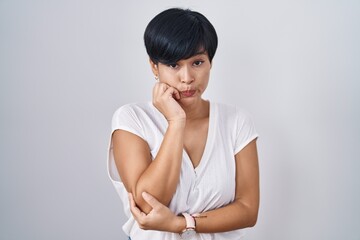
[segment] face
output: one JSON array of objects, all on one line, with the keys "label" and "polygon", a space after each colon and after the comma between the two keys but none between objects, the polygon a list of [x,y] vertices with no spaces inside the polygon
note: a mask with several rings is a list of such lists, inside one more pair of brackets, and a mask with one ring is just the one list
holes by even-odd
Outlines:
[{"label": "face", "polygon": [[181,60],[173,64],[167,65],[161,63],[155,64],[150,59],[150,64],[154,75],[158,77],[160,82],[164,83],[176,89],[180,92],[181,100],[180,98],[179,103],[186,104],[193,102],[200,99],[208,84],[210,74],[211,64],[208,57],[207,53],[202,53],[194,56],[190,58]]}]

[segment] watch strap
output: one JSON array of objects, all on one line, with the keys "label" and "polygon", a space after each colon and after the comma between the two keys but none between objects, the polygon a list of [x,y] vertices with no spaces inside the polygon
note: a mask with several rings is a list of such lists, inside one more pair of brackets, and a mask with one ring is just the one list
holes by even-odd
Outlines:
[{"label": "watch strap", "polygon": [[186,229],[195,229],[195,223],[194,216],[193,218],[190,214],[186,213],[182,213],[183,217],[184,216],[186,223]]}]

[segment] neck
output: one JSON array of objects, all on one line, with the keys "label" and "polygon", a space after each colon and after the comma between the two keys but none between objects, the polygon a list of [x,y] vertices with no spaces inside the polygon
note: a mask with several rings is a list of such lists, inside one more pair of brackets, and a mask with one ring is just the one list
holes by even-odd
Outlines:
[{"label": "neck", "polygon": [[198,103],[187,106],[182,105],[182,107],[184,110],[186,114],[186,117],[187,121],[190,121],[199,119],[204,118],[209,116],[209,102],[202,99],[200,99],[200,100]]}]

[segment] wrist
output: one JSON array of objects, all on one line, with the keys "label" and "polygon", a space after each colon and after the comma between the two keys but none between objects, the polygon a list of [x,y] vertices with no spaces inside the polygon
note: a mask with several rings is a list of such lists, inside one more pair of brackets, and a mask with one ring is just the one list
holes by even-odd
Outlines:
[{"label": "wrist", "polygon": [[182,213],[182,214],[184,217],[186,223],[186,227],[184,228],[180,234],[180,238],[186,240],[194,239],[196,232],[195,228],[196,228],[195,218],[191,215],[187,213]]},{"label": "wrist", "polygon": [[178,233],[180,234],[186,227],[186,221],[184,217],[182,216],[176,216],[174,222],[175,223],[171,226],[173,226],[173,231],[171,232]]},{"label": "wrist", "polygon": [[182,119],[170,120],[168,120],[168,123],[169,127],[176,128],[185,128],[186,122],[186,118]]}]

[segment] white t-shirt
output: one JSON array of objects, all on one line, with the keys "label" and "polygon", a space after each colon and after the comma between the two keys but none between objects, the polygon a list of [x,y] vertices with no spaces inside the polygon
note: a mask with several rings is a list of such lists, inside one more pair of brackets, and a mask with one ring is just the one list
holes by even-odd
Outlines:
[{"label": "white t-shirt", "polygon": [[[194,169],[191,160],[184,149],[183,153],[180,179],[175,193],[168,207],[176,214],[186,212],[191,214],[204,212],[224,206],[232,202],[235,196],[235,176],[236,172],[234,156],[250,142],[258,136],[253,123],[249,115],[234,106],[210,102],[209,126],[207,140],[202,158],[198,166]],[[153,160],[158,152],[168,125],[167,121],[163,115],[155,108],[151,102],[129,104],[122,106],[114,113],[112,121],[112,133],[118,129],[126,130],[144,139],[149,145]],[[127,222],[123,225],[124,232],[134,240],[171,240],[180,239],[179,234],[168,232],[145,230],[140,229],[130,212],[127,192],[120,178],[114,161],[113,150],[113,145],[110,139],[108,162],[108,169],[109,175],[123,203],[125,213],[128,218]],[[204,233],[198,234],[196,239],[207,240],[241,240],[244,234],[244,228],[238,230],[220,233]]]}]

